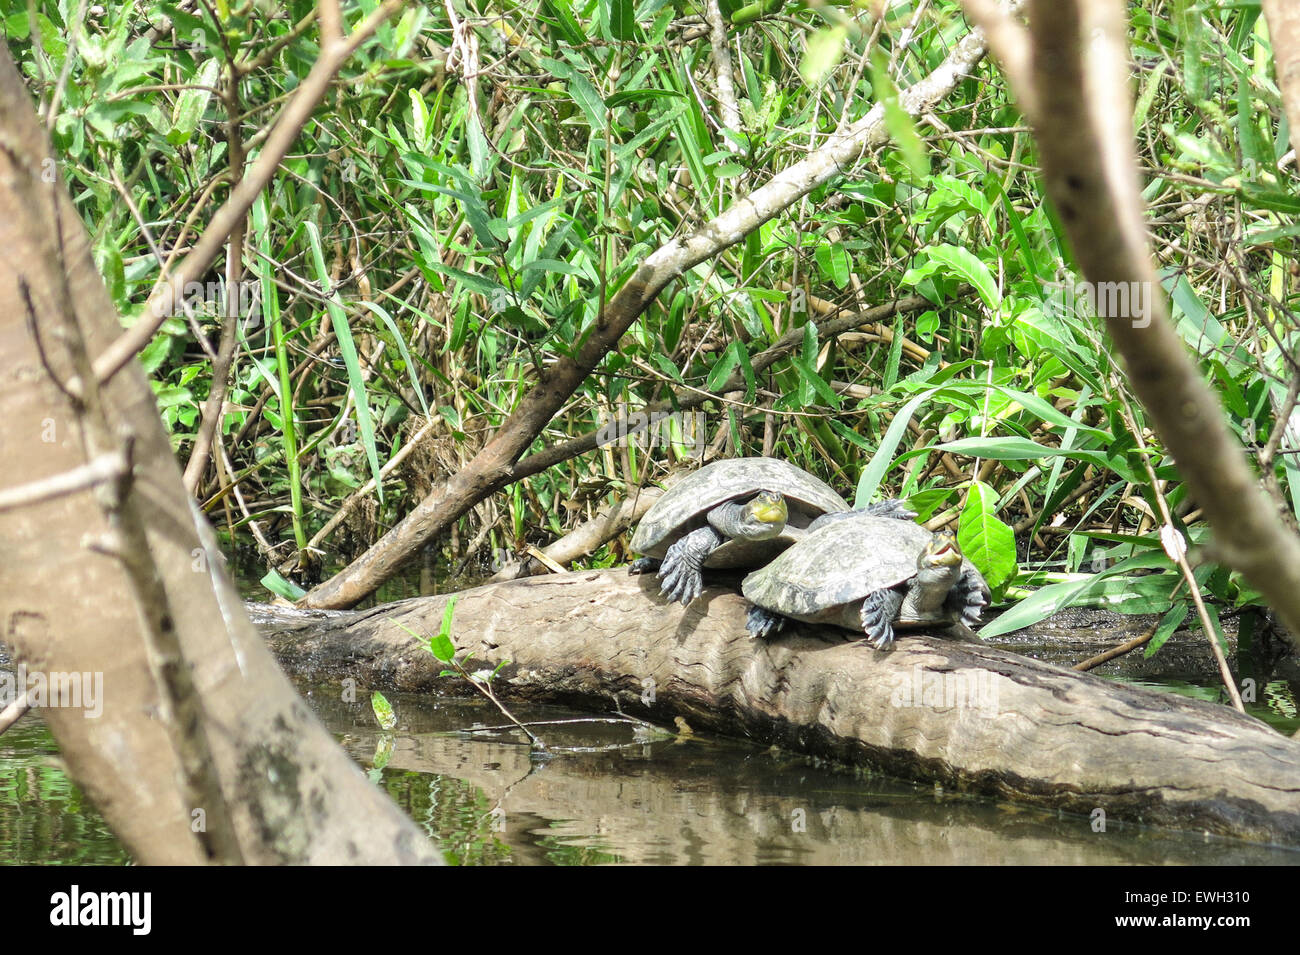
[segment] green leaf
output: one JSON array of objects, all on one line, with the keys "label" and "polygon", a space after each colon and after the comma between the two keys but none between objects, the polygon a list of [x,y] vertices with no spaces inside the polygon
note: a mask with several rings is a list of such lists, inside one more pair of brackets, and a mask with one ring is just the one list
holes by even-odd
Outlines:
[{"label": "green leaf", "polygon": [[296,601],[305,595],[307,591],[285,578],[277,571],[273,569],[266,574],[260,581],[261,585],[270,591],[290,601]]},{"label": "green leaf", "polygon": [[371,698],[372,711],[379,725],[385,730],[393,730],[398,723],[393,708],[387,699],[378,691],[373,691]]},{"label": "green leaf", "polygon": [[710,391],[717,391],[725,383],[740,360],[740,353],[743,347],[739,341],[733,341],[724,351],[722,355],[712,368],[707,379],[706,388]]},{"label": "green leaf", "polygon": [[542,66],[567,84],[566,92],[570,98],[582,111],[593,133],[603,131],[605,126],[605,104],[593,85],[582,73],[562,61],[543,57],[540,61]]},{"label": "green leaf", "polygon": [[358,428],[375,483],[376,499],[383,504],[383,483],[375,439],[374,423],[371,415],[365,377],[362,371],[350,325],[336,293],[332,291],[319,234],[315,223],[308,221],[305,226],[311,249],[316,280],[321,283],[327,297],[326,309],[336,336],[340,353],[348,373],[349,384],[356,406],[356,417]]},{"label": "green leaf", "polygon": [[1036,460],[1058,457],[1065,457],[1089,462],[1108,469],[1113,464],[1103,452],[1077,449],[1066,450],[1044,446],[1026,438],[1011,436],[999,437],[972,437],[936,445],[935,449],[977,457],[999,460]]},{"label": "green leaf", "polygon": [[616,40],[623,41],[630,41],[636,39],[636,26],[635,9],[633,0],[602,0],[608,7],[608,19],[611,37]]},{"label": "green leaf", "polygon": [[[189,142],[212,97],[211,89],[190,88],[183,90],[177,99],[172,118],[172,129],[167,133],[166,140],[173,145],[180,145]],[[205,61],[194,81],[197,86],[215,87],[222,62],[219,58],[214,57]]]},{"label": "green leaf", "polygon": [[804,55],[799,67],[800,75],[809,86],[818,86],[842,58],[848,30],[846,24],[820,28],[807,39]]},{"label": "green leaf", "polygon": [[424,396],[424,390],[419,378],[418,366],[414,361],[409,351],[405,338],[388,312],[376,303],[364,300],[360,300],[357,304],[372,311],[384,324],[398,348],[404,360],[412,389],[425,415],[429,415],[429,409]]},{"label": "green leaf", "polygon": [[978,635],[985,640],[1030,626],[1075,603],[1079,597],[1096,584],[1096,576],[1089,575],[1082,578],[1042,587],[979,630]]},{"label": "green leaf", "polygon": [[1157,652],[1177,629],[1187,616],[1190,610],[1189,604],[1185,601],[1180,601],[1167,609],[1159,623],[1155,633],[1144,649],[1144,657],[1149,658]]},{"label": "green leaf", "polygon": [[971,487],[959,520],[958,539],[962,551],[977,567],[994,593],[998,594],[1017,573],[1016,546],[1013,529],[996,517],[997,492],[987,484],[977,481]]},{"label": "green leaf", "polygon": [[683,94],[673,90],[646,88],[620,91],[611,95],[605,101],[608,108],[613,109],[630,102],[649,101],[669,98],[681,100],[685,98]]},{"label": "green leaf", "polygon": [[790,362],[799,373],[802,380],[813,389],[820,398],[833,408],[838,409],[841,405],[840,397],[834,392],[815,368],[811,362],[803,358],[790,355]]},{"label": "green leaf", "polygon": [[930,168],[923,142],[916,129],[913,118],[900,105],[898,92],[889,73],[889,60],[883,50],[876,48],[871,58],[873,87],[876,101],[883,103],[885,124],[892,140],[896,144],[909,171],[916,180],[922,181],[930,174]]},{"label": "green leaf", "polygon": [[897,411],[871,460],[860,476],[856,491],[854,507],[861,508],[869,504],[879,488],[880,483],[893,458],[895,452],[906,431],[908,422],[918,406],[937,392],[939,388],[933,388],[922,392],[911,399]]},{"label": "green leaf", "polygon": [[815,254],[816,260],[823,274],[827,276],[837,288],[844,289],[848,283],[851,271],[851,261],[842,243],[821,244],[817,248]]},{"label": "green leaf", "polygon": [[994,278],[987,265],[966,248],[946,244],[929,248],[927,252],[930,259],[948,267],[952,271],[959,275],[974,287],[987,307],[992,311],[997,311],[1001,305],[1001,296]]},{"label": "green leaf", "polygon": [[436,659],[445,663],[450,662],[455,656],[455,646],[450,637],[454,610],[458,598],[453,596],[448,599],[440,626],[439,632],[430,639],[430,649]]},{"label": "green leaf", "polygon": [[1109,441],[1111,436],[1106,431],[1089,426],[1070,417],[1057,409],[1049,402],[1036,395],[999,385],[992,385],[995,389],[1013,400],[1041,420],[1064,429],[1076,429],[1081,432],[1091,434],[1102,440]]},{"label": "green leaf", "polygon": [[1063,582],[1044,586],[978,631],[982,638],[987,639],[1030,626],[1065,608],[1079,604],[1084,598],[1106,586],[1107,578],[1131,574],[1132,571],[1168,567],[1168,558],[1161,552],[1144,554],[1123,560],[1100,574],[1080,575]]}]

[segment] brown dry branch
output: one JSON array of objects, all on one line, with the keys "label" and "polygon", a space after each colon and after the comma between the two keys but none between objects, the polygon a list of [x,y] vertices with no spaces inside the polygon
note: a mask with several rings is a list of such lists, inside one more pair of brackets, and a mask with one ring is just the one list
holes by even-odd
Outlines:
[{"label": "brown dry branch", "polygon": [[[466,466],[439,486],[375,546],[304,597],[301,604],[314,608],[352,607],[397,572],[429,539],[445,531],[474,504],[508,484],[521,455],[574,392],[666,286],[689,269],[731,247],[816,188],[849,170],[867,153],[889,142],[883,103],[878,103],[859,121],[839,131],[801,161],[778,174],[689,236],[675,238],[651,253],[601,310],[597,323],[571,355],[563,357],[540,371],[539,379],[488,444]],[[951,53],[931,74],[899,94],[898,104],[908,115],[919,116],[932,108],[975,68],[986,52],[984,37],[977,29],[955,44]],[[1020,0],[1010,0],[1009,9],[1019,9]]]},{"label": "brown dry branch", "polygon": [[[633,496],[603,508],[593,517],[543,549],[541,553],[548,559],[559,564],[566,564],[593,553],[606,543],[621,534],[642,517],[664,492],[657,488],[643,488]],[[489,578],[489,582],[505,581],[547,572],[539,560],[510,562]]]},{"label": "brown dry branch", "polygon": [[[226,241],[225,264],[225,313],[216,358],[213,363],[210,393],[203,403],[193,446],[183,474],[183,485],[191,498],[196,495],[210,459],[213,441],[220,441],[219,428],[225,412],[225,401],[238,344],[239,308],[242,296],[237,293],[244,276],[243,256],[247,217],[243,215],[238,218]],[[232,182],[232,192],[237,189],[243,177],[245,157],[240,129],[240,103],[237,72],[229,66],[222,95],[227,115],[226,137],[228,154],[227,162]]]}]

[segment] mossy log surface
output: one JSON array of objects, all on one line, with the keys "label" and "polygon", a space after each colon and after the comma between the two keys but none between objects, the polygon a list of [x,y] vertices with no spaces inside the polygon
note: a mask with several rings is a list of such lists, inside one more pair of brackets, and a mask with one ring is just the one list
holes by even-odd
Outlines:
[{"label": "mossy log surface", "polygon": [[[458,595],[452,632],[457,647],[484,668],[509,660],[494,684],[500,697],[564,703],[604,712],[617,710],[669,725],[680,715],[695,729],[738,736],[953,789],[1129,822],[1193,830],[1300,847],[1300,743],[1226,707],[1114,683],[980,644],[921,634],[901,635],[889,652],[877,651],[833,628],[796,624],[771,641],[752,641],[744,630],[745,603],[734,590],[711,585],[688,609],[661,599],[653,576],[630,576],[618,569],[531,578],[483,586]],[[271,648],[288,670],[313,681],[354,680],[359,687],[423,692],[453,684],[423,644],[398,624],[425,635],[438,632],[447,596],[412,599],[359,612],[304,612],[251,608]]]}]

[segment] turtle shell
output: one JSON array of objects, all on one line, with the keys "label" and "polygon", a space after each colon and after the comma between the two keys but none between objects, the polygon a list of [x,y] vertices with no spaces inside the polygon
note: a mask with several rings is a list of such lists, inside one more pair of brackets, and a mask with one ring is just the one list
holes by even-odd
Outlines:
[{"label": "turtle shell", "polygon": [[[855,515],[815,529],[764,567],[748,575],[741,584],[744,596],[758,606],[795,619],[832,622],[851,618],[861,601],[871,593],[905,583],[917,574],[917,559],[934,537],[934,533],[911,521],[863,515]],[[952,620],[947,616],[932,620],[901,621],[906,624],[944,623]],[[963,559],[962,571],[975,570],[968,560]]]},{"label": "turtle shell", "polygon": [[851,508],[832,488],[811,474],[782,460],[766,457],[748,457],[716,461],[686,476],[671,487],[642,518],[632,539],[631,550],[649,557],[662,558],[676,540],[707,523],[706,516],[713,508],[729,500],[749,497],[763,490],[775,491],[785,498],[788,514],[786,529],[779,536],[763,541],[732,540],[725,542],[711,553],[704,566],[711,568],[728,568],[757,566],[779,553],[801,537],[806,526],[823,513],[845,511]]}]

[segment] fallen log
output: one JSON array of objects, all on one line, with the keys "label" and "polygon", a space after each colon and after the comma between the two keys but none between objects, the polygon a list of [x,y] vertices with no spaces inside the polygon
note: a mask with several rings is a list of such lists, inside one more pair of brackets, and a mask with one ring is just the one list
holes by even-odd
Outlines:
[{"label": "fallen log", "polygon": [[[1300,744],[1226,707],[1114,683],[987,646],[926,635],[901,635],[889,652],[876,651],[832,628],[796,624],[773,641],[751,641],[744,629],[745,603],[734,590],[713,585],[686,609],[660,598],[653,576],[631,577],[621,569],[530,578],[480,587],[457,595],[453,642],[485,668],[510,660],[493,685],[501,697],[556,702],[604,711],[617,710],[669,725],[680,715],[694,728],[743,737],[964,792],[980,793],[1107,820],[1196,830],[1269,843],[1300,846]],[[419,692],[450,685],[441,665],[403,626],[428,637],[438,631],[447,596],[411,599],[358,612],[251,610],[273,652],[290,671],[313,680],[353,679],[360,686]]]}]

